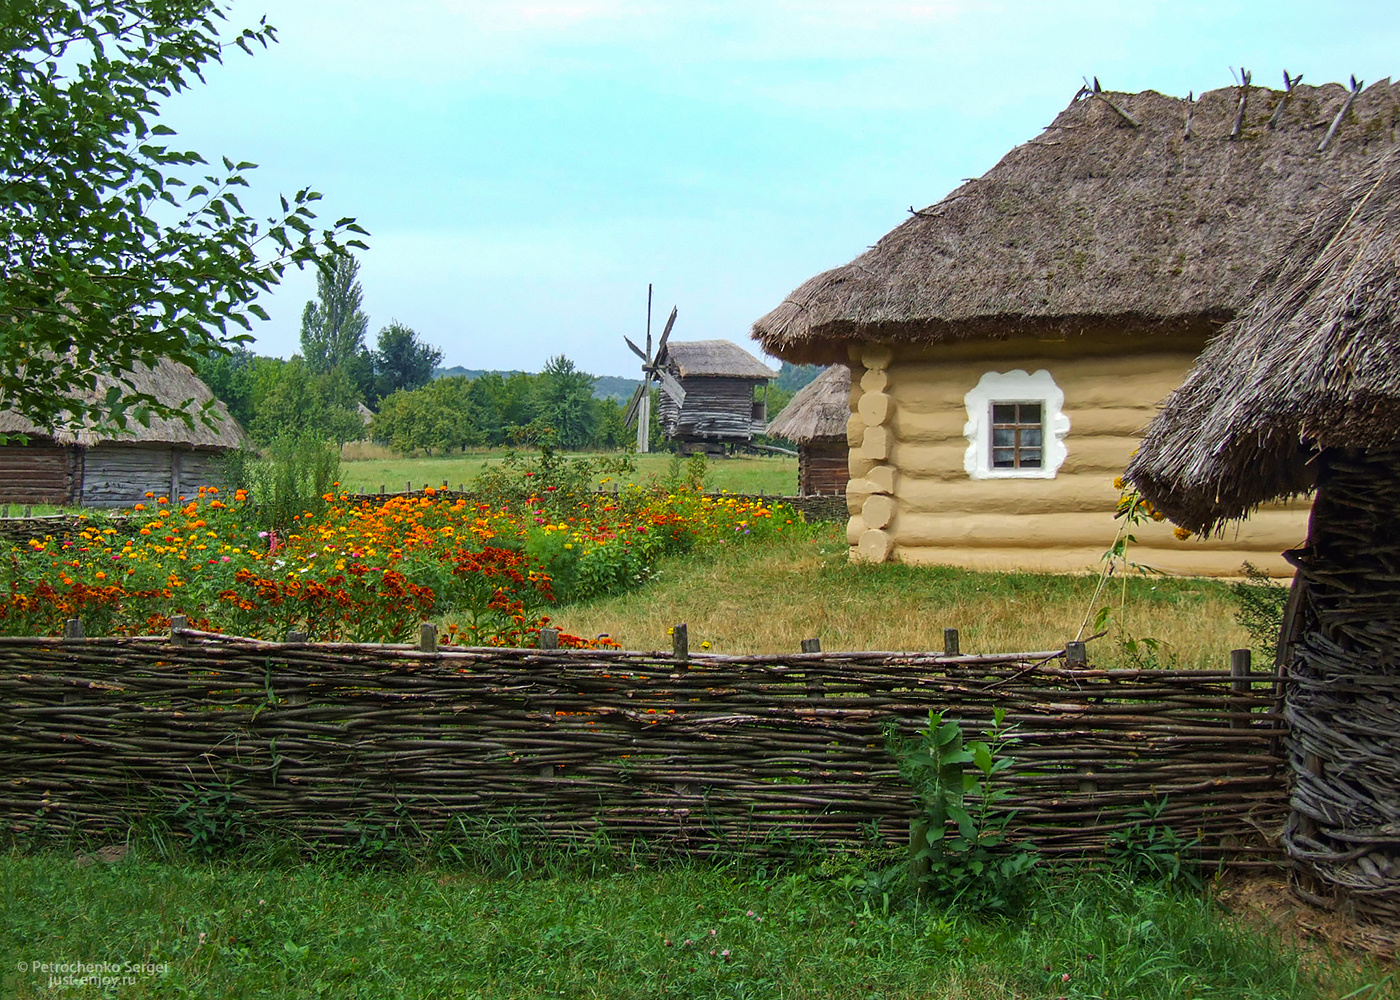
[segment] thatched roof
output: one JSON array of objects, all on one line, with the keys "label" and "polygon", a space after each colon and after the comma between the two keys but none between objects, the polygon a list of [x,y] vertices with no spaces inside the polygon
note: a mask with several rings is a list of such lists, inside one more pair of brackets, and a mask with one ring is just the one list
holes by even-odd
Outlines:
[{"label": "thatched roof", "polygon": [[766,380],[776,377],[776,372],[766,366],[745,349],[730,341],[717,339],[697,341],[669,341],[666,347],[666,364],[682,377],[700,376],[719,377],[733,377]]},{"label": "thatched roof", "polygon": [[[189,400],[185,410],[193,416],[192,428],[179,419],[151,418],[149,427],[142,426],[129,413],[126,431],[108,430],[98,432],[89,427],[61,427],[53,436],[12,411],[0,411],[0,433],[52,437],[58,444],[88,447],[105,442],[140,444],[164,444],[206,448],[236,448],[243,442],[243,433],[221,402],[215,400],[210,390],[187,365],[162,358],[154,367],[141,366],[128,373],[123,390],[150,395],[168,405],[179,406]],[[81,395],[86,401],[96,402],[104,398],[108,389],[118,381],[110,376],[98,375],[96,389]],[[216,421],[212,427],[202,422],[201,407],[212,401],[208,412]]]},{"label": "thatched roof", "polygon": [[1342,197],[1336,199],[1276,255],[1259,281],[1259,297],[1205,349],[1184,385],[1171,394],[1147,432],[1127,475],[1170,518],[1193,530],[1211,530],[1269,500],[1305,493],[1314,483],[1313,457],[1321,448],[1393,448],[1400,443],[1400,151],[1392,150],[1378,159],[1371,171]]},{"label": "thatched roof", "polygon": [[856,260],[806,281],[753,326],[753,334],[767,352],[793,362],[847,361],[846,342],[925,343],[1031,334],[1056,337],[1087,332],[1213,331],[1243,307],[1268,249],[1342,191],[1376,153],[1397,142],[1400,88],[1384,80],[1359,93],[1324,152],[1318,149],[1350,94],[1342,85],[1295,86],[1274,129],[1268,127],[1284,92],[1250,86],[1239,138],[1231,140],[1241,90],[1237,86],[1208,92],[1192,103],[1155,92],[1080,94],[1039,137],[1013,150],[981,178],[967,182],[934,206],[915,213]]},{"label": "thatched roof", "polygon": [[836,438],[845,439],[850,412],[850,369],[842,363],[827,368],[794,395],[788,404],[766,429],[767,435],[799,443],[808,443],[814,440]]}]

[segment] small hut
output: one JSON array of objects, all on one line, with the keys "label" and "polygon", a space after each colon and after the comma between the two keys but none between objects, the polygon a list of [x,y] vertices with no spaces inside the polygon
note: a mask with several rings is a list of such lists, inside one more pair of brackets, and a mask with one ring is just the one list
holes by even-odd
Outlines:
[{"label": "small hut", "polygon": [[[852,365],[848,536],[853,558],[1003,569],[1079,572],[1096,564],[1113,537],[1119,490],[1113,486],[1161,399],[1180,384],[1208,339],[1243,307],[1271,247],[1316,213],[1398,137],[1400,88],[1386,81],[1356,93],[1336,84],[1279,91],[1245,85],[1182,99],[1156,93],[1081,92],[1040,135],[1010,152],[990,171],[913,215],[853,262],[810,278],[754,324],[754,335],[767,353],[795,362]],[[1279,576],[1292,570],[1276,553],[1301,541],[1306,529],[1306,500],[1265,509],[1236,533],[1204,543],[1176,540],[1165,523],[1136,530],[1135,560],[1165,572],[1234,576],[1246,559]]]},{"label": "small hut", "polygon": [[1289,754],[1295,779],[1284,842],[1313,899],[1394,924],[1400,920],[1400,551],[1400,153],[1392,151],[1349,193],[1333,202],[1273,260],[1254,303],[1213,342],[1149,428],[1127,475],[1171,519],[1194,532],[1211,533],[1271,501],[1315,491],[1307,542],[1287,555],[1297,569],[1278,653],[1284,675]]},{"label": "small hut", "polygon": [[667,343],[661,367],[681,384],[685,398],[678,403],[664,387],[658,394],[658,416],[666,436],[679,442],[682,453],[702,452],[724,454],[728,445],[746,444],[764,431],[767,422],[766,401],[755,399],[755,387],[766,385],[777,374],[750,353],[730,340],[710,340]]},{"label": "small hut", "polygon": [[[147,492],[174,498],[215,482],[217,457],[243,443],[243,433],[224,407],[188,366],[163,358],[153,367],[137,369],[127,376],[131,389],[177,407],[182,405],[192,416],[192,427],[177,419],[153,418],[147,427],[129,419],[126,431],[62,428],[53,434],[37,427],[14,412],[0,412],[0,432],[12,439],[0,448],[0,502],[113,507],[127,506],[142,500]],[[116,380],[103,376],[88,396],[96,402]],[[206,403],[215,425],[207,425],[200,415]],[[28,445],[15,442],[16,434],[29,437]]]},{"label": "small hut", "polygon": [[845,493],[848,478],[849,447],[846,434],[850,410],[850,368],[838,363],[825,369],[811,382],[800,389],[767,428],[767,435],[796,443],[798,450],[798,494],[803,495],[828,495]]}]

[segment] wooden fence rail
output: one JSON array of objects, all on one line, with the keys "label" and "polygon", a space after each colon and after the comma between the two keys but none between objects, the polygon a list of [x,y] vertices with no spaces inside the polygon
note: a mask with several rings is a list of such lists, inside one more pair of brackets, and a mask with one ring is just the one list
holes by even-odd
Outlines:
[{"label": "wooden fence rail", "polygon": [[494,817],[544,835],[581,838],[602,827],[612,838],[641,838],[654,848],[703,854],[721,850],[766,850],[791,839],[816,838],[832,846],[905,839],[912,806],[881,733],[892,719],[907,735],[939,709],[977,731],[999,706],[1020,729],[1009,781],[1017,831],[1048,855],[1072,857],[1100,852],[1110,832],[1136,822],[1144,803],[1167,802],[1158,820],[1202,841],[1205,856],[1249,864],[1271,863],[1277,854],[1268,838],[1282,823],[1287,804],[1273,676],[1228,671],[1112,670],[1065,666],[1063,652],[968,656],[872,652],[737,656],[582,650],[467,649],[333,643],[273,643],[184,630],[159,638],[0,638],[0,824],[13,835],[120,832],[139,814],[166,812],[202,790],[228,790],[245,824],[335,843],[354,825],[410,821],[427,834],[448,829],[459,817]]}]

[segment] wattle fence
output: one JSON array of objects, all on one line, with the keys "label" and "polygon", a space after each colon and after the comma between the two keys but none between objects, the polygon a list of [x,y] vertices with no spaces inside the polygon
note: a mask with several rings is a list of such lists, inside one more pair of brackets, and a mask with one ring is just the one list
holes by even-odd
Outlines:
[{"label": "wattle fence", "polygon": [[1141,823],[1144,804],[1164,804],[1155,820],[1201,842],[1201,855],[1238,864],[1273,864],[1279,855],[1272,841],[1288,809],[1275,676],[1220,671],[1112,670],[1066,664],[1063,652],[969,656],[867,652],[726,656],[583,650],[481,649],[257,641],[182,630],[164,638],[0,638],[0,829],[15,838],[76,834],[119,835],[141,816],[172,816],[181,803],[217,794],[250,830],[279,831],[317,843],[347,843],[364,827],[391,826],[432,835],[486,817],[515,825],[527,834],[583,839],[601,829],[614,841],[642,841],[647,850],[693,853],[781,850],[807,838],[833,848],[905,840],[913,804],[881,735],[891,720],[909,735],[937,709],[977,732],[1000,706],[1019,732],[1008,773],[1015,831],[1051,857],[1096,856],[1112,832]]}]

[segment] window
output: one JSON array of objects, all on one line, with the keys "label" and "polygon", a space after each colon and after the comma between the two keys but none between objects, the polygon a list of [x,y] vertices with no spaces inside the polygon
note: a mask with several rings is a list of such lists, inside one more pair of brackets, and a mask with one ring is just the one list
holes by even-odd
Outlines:
[{"label": "window", "polygon": [[1047,370],[1031,373],[1021,370],[986,373],[965,398],[968,419],[964,429],[968,444],[965,454],[965,469],[972,478],[1054,478],[1066,455],[1064,438],[1069,429],[1069,418],[1062,413],[1064,395]]},{"label": "window", "polygon": [[991,467],[997,469],[1041,468],[1043,451],[1042,402],[992,402]]}]

